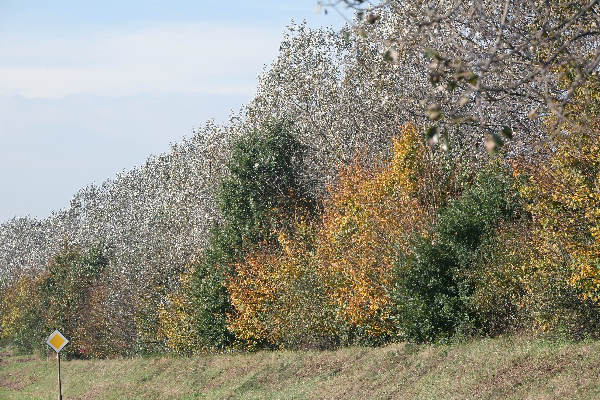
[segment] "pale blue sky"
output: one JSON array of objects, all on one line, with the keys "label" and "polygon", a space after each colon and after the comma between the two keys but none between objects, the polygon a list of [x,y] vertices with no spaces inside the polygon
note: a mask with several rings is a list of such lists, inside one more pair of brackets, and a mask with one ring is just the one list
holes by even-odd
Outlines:
[{"label": "pale blue sky", "polygon": [[45,217],[54,209],[64,208],[77,190],[93,182],[97,184],[121,171],[143,163],[149,155],[167,151],[170,143],[181,139],[209,118],[221,121],[252,97],[259,72],[275,58],[283,31],[293,18],[296,22],[306,19],[311,26],[342,25],[344,20],[334,13],[326,15],[316,13],[316,0],[212,1],[156,0],[50,1],[0,0],[0,222],[15,216]]}]

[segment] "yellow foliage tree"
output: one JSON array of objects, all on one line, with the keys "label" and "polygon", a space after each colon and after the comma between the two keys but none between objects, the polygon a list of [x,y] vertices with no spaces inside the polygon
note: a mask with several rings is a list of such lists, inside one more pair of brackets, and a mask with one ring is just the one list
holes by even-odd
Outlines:
[{"label": "yellow foliage tree", "polygon": [[164,303],[160,304],[158,310],[158,331],[157,336],[159,340],[164,341],[165,345],[172,351],[178,354],[190,354],[199,349],[197,338],[194,327],[193,314],[193,305],[190,294],[191,284],[191,278],[193,274],[193,269],[189,270],[180,276],[180,285],[177,291],[167,295]]},{"label": "yellow foliage tree", "polygon": [[243,262],[236,265],[235,274],[229,281],[228,288],[236,313],[230,316],[230,328],[238,338],[250,346],[268,345],[291,348],[330,347],[338,343],[340,334],[343,333],[343,323],[338,319],[330,296],[324,284],[315,256],[315,228],[306,222],[299,222],[294,233],[278,233],[278,246],[265,245],[248,255]]},{"label": "yellow foliage tree", "polygon": [[11,285],[4,287],[1,293],[0,300],[0,344],[4,345],[9,344],[15,344],[20,350],[27,351],[34,350],[34,342],[42,343],[41,338],[43,334],[41,331],[42,323],[40,311],[40,299],[38,289],[40,278],[27,275],[23,275]]},{"label": "yellow foliage tree", "polygon": [[429,151],[415,125],[407,124],[393,144],[393,152],[390,161],[382,167],[373,171],[364,167],[358,162],[341,172],[337,186],[330,191],[330,201],[326,204],[322,228],[319,234],[318,247],[318,258],[338,309],[351,326],[356,327],[370,337],[384,337],[394,332],[390,314],[392,305],[389,292],[393,285],[392,267],[399,251],[409,252],[411,235],[424,231],[433,219],[435,202],[425,196],[435,191],[424,192],[426,175],[432,170],[428,167]]},{"label": "yellow foliage tree", "polygon": [[[600,304],[600,122],[600,82],[596,75],[588,84],[575,92],[573,103],[567,108],[576,122],[561,126],[563,132],[552,137],[548,146],[548,159],[534,164],[520,163],[514,171],[525,178],[521,190],[523,196],[529,200],[529,210],[533,217],[536,228],[535,234],[532,240],[536,255],[529,266],[533,276],[528,283],[528,291],[539,290],[539,281],[545,281],[548,293],[552,293],[558,287],[569,287],[585,300],[590,300]],[[557,316],[548,311],[540,323],[542,329],[546,329]]]}]

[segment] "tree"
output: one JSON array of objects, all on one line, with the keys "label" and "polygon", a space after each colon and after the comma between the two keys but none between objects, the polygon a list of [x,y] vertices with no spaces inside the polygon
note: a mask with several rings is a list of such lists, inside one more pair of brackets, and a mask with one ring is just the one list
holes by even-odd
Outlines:
[{"label": "tree", "polygon": [[458,197],[441,210],[439,217],[431,232],[415,236],[412,252],[399,252],[395,270],[397,277],[393,295],[395,306],[394,316],[401,339],[422,342],[446,341],[458,334],[470,335],[476,332],[485,321],[480,320],[473,304],[473,297],[479,282],[472,278],[478,267],[477,263],[484,243],[494,239],[493,234],[501,221],[514,219],[515,204],[511,190],[510,177],[505,169],[493,163],[478,174],[473,184]]},{"label": "tree", "polygon": [[[319,1],[322,6],[338,9],[342,5],[358,12],[354,27],[380,49],[380,54],[401,68],[411,69],[414,73],[414,80],[427,80],[431,83],[423,96],[415,92],[422,105],[419,110],[431,120],[430,134],[435,137],[458,125],[463,129],[467,126],[478,127],[477,132],[488,134],[488,147],[494,147],[511,138],[515,131],[529,135],[539,133],[531,122],[540,116],[554,114],[561,123],[571,121],[566,109],[574,94],[596,70],[600,61],[600,49],[598,45],[599,2],[582,0],[570,2],[529,0],[497,2],[482,0],[467,3],[457,0],[435,2],[383,0],[374,3],[357,0]],[[559,83],[569,74],[575,77],[567,88]]]},{"label": "tree", "polygon": [[341,316],[355,331],[358,338],[373,342],[382,342],[389,339],[395,331],[392,319],[392,303],[389,290],[394,284],[393,262],[398,249],[408,251],[411,236],[425,230],[433,220],[443,194],[434,192],[435,196],[424,196],[427,185],[425,181],[431,166],[428,149],[417,127],[407,123],[394,141],[392,157],[379,168],[370,168],[358,160],[351,166],[341,170],[338,182],[330,191],[329,199],[324,208],[323,225],[320,231],[317,250],[319,263],[323,266],[322,273]]},{"label": "tree", "polygon": [[227,315],[236,313],[230,302],[227,284],[230,277],[236,275],[235,263],[240,261],[257,245],[264,242],[276,244],[276,231],[286,231],[294,225],[294,221],[314,209],[315,203],[305,192],[300,173],[303,166],[303,148],[297,140],[289,122],[277,122],[263,125],[260,129],[249,131],[234,143],[230,159],[227,166],[228,174],[221,183],[217,195],[218,203],[223,222],[214,228],[209,246],[205,249],[199,261],[195,264],[191,287],[195,311],[194,319],[200,346],[221,348],[231,344],[234,338],[227,325]]},{"label": "tree", "polygon": [[71,341],[71,345],[64,350],[67,355],[78,357],[88,357],[93,355],[91,336],[102,337],[107,335],[97,331],[93,332],[90,329],[105,328],[104,324],[95,325],[92,321],[96,317],[93,291],[99,284],[103,273],[109,262],[103,254],[101,245],[91,248],[85,253],[76,247],[65,245],[62,251],[57,254],[49,264],[46,272],[40,281],[40,302],[45,324],[46,331],[51,332],[55,329],[59,330]]},{"label": "tree", "polygon": [[264,240],[269,241],[274,239],[274,232],[285,228],[300,210],[314,208],[314,202],[307,196],[301,177],[304,148],[298,141],[289,121],[265,124],[262,129],[251,131],[234,144],[227,167],[230,174],[221,182],[218,197],[218,203],[224,223],[234,236],[243,249],[246,244],[256,243]]},{"label": "tree", "polygon": [[[579,337],[590,335],[598,336],[600,329],[600,229],[600,139],[598,118],[600,107],[600,80],[596,73],[585,85],[575,91],[573,104],[566,108],[574,122],[560,124],[561,132],[554,135],[540,156],[532,160],[522,160],[516,163],[516,172],[523,181],[521,192],[528,201],[528,210],[532,213],[534,224],[533,241],[535,252],[528,266],[529,278],[528,285],[533,316],[539,328],[550,331],[565,330],[568,335]],[[552,125],[556,121],[547,121]]]}]

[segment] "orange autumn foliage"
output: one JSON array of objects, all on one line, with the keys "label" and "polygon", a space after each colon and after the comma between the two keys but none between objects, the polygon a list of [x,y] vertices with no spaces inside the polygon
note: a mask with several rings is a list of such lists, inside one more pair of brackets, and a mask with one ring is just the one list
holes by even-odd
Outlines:
[{"label": "orange autumn foliage", "polygon": [[330,347],[335,343],[343,327],[337,317],[327,289],[321,277],[319,267],[316,263],[314,241],[316,236],[314,227],[301,221],[293,234],[279,233],[278,238],[278,246],[264,245],[246,257],[244,262],[236,264],[235,275],[231,277],[228,286],[231,301],[236,310],[236,314],[230,316],[230,329],[248,346],[268,345],[287,348]]},{"label": "orange autumn foliage", "polygon": [[[552,303],[576,304],[574,300],[564,297],[568,293],[574,291],[584,303],[590,300],[600,305],[600,121],[598,117],[600,109],[600,80],[595,75],[587,85],[574,93],[574,100],[567,110],[576,117],[573,124],[562,126],[562,131],[552,137],[547,148],[548,158],[536,163],[522,161],[516,164],[515,173],[524,181],[520,192],[528,201],[528,210],[531,214],[536,228],[531,242],[536,254],[527,266],[530,277],[526,283],[529,293],[538,292],[540,297],[555,293],[561,293],[562,299],[556,295]],[[536,319],[540,328],[544,330],[551,329],[566,311],[557,313],[553,305],[546,308],[550,311],[537,313]],[[587,323],[577,322],[577,330],[585,329]],[[540,287],[539,282],[547,282],[546,287]],[[557,122],[549,119],[548,123]]]},{"label": "orange autumn foliage", "polygon": [[433,221],[444,194],[442,189],[447,182],[442,182],[432,159],[432,154],[415,126],[407,123],[394,141],[390,158],[379,167],[368,169],[357,159],[354,164],[340,171],[337,184],[331,187],[320,221],[298,223],[292,233],[279,233],[277,244],[260,246],[235,267],[235,272],[228,283],[228,290],[236,312],[229,317],[229,328],[242,340],[253,345],[273,345],[286,347],[327,346],[345,341],[366,340],[371,343],[379,343],[394,335],[394,324],[391,317],[393,306],[390,293],[394,285],[393,265],[399,253],[410,254],[411,239],[415,233],[424,233]]},{"label": "orange autumn foliage", "polygon": [[323,270],[338,308],[349,324],[358,328],[370,336],[384,336],[392,333],[393,325],[390,319],[391,303],[389,292],[393,285],[392,266],[399,251],[408,252],[410,239],[414,233],[423,231],[432,221],[433,210],[421,197],[426,171],[425,165],[428,150],[415,126],[407,123],[393,143],[393,152],[390,161],[380,169],[373,171],[367,169],[358,162],[341,172],[338,185],[330,191],[330,200],[326,206],[318,244],[318,257],[321,264],[327,267]]}]

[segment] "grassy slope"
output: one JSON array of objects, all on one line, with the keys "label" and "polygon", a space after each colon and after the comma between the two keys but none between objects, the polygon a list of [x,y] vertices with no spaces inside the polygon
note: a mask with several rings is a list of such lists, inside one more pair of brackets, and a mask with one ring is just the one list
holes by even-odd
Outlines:
[{"label": "grassy slope", "polygon": [[[71,361],[62,363],[64,399],[223,399],[228,398],[251,399],[411,399],[499,399],[600,398],[600,342],[575,343],[560,343],[511,337],[479,340],[467,344],[447,346],[420,346],[396,344],[381,348],[349,348],[328,352],[309,351],[293,352],[285,351],[205,356],[199,357]],[[56,360],[1,354],[0,359],[0,399],[56,399]]]}]

